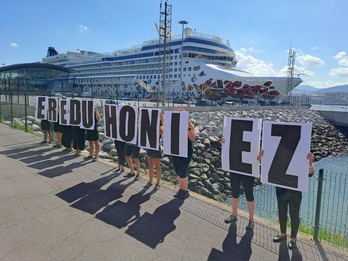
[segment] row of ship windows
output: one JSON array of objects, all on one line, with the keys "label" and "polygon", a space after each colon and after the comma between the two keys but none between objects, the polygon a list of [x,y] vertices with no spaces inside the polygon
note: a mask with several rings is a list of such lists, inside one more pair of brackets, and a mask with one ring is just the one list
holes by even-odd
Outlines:
[{"label": "row of ship windows", "polygon": [[[155,75],[139,75],[135,77],[138,80],[150,80],[163,79],[163,75],[159,75],[153,74]],[[171,75],[166,75],[166,79],[178,79],[182,76],[179,74],[169,74]],[[131,77],[123,76],[122,79],[127,80],[125,79],[131,80],[135,78]],[[97,75],[93,75],[96,76],[108,76],[108,74],[99,74]],[[189,77],[194,77],[195,75],[196,74],[191,75],[191,74],[186,75]],[[186,77],[185,73],[183,76],[184,77]],[[124,73],[127,74],[127,73],[128,72]],[[90,76],[92,75],[90,74],[89,74]]]},{"label": "row of ship windows", "polygon": [[[160,60],[157,56],[156,58],[151,58],[137,59],[125,61],[117,61],[105,63],[101,63],[98,68],[108,67],[133,65],[135,66],[139,65],[139,66],[143,67],[144,63],[151,67],[151,64],[156,65],[160,62]],[[207,60],[224,61],[231,62],[233,61],[233,57],[223,56],[215,56],[201,55],[201,58],[203,58]],[[171,61],[169,66],[180,66],[181,64],[181,55],[171,55],[169,60]],[[184,53],[184,57],[187,58],[193,58],[197,57],[197,53]],[[83,65],[83,68],[95,68],[96,64],[93,64],[89,66]]]},{"label": "row of ship windows", "polygon": [[[121,68],[117,68],[120,74],[134,73],[139,74],[139,73],[146,74],[159,74],[158,65],[149,65],[147,66],[129,66]],[[100,74],[104,74],[109,72],[114,73],[114,68],[102,68],[104,69],[90,70],[83,70],[83,72],[86,72],[91,73],[96,72]],[[201,68],[198,66],[194,66],[196,67],[183,67],[183,72],[186,72],[197,71]],[[182,68],[175,67],[169,69],[169,72],[180,72]],[[127,70],[129,72],[124,72]]]}]

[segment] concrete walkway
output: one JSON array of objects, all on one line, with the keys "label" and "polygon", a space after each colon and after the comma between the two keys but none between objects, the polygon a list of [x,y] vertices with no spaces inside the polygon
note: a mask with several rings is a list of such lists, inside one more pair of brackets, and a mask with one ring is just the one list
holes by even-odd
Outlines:
[{"label": "concrete walkway", "polygon": [[143,178],[138,181],[115,175],[113,171],[115,166],[104,159],[97,162],[88,161],[47,145],[41,145],[38,137],[0,124],[0,261],[24,260],[43,261],[52,260],[118,260],[122,261],[133,260],[185,260],[189,261],[200,260],[260,260],[348,260],[347,256],[338,253],[335,249],[316,244],[306,237],[300,234],[297,250],[289,251],[285,243],[276,244],[271,241],[278,230],[277,224],[272,224],[257,220],[254,231],[246,231],[247,218],[240,216],[236,224],[226,225],[223,220],[229,215],[227,208],[191,193],[191,197],[184,201],[172,197],[176,189],[163,185],[159,191],[142,189],[147,180]]}]

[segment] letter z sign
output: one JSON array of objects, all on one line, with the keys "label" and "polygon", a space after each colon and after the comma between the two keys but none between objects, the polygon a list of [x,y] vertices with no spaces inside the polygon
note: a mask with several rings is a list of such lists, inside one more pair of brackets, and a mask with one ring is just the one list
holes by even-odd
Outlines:
[{"label": "letter z sign", "polygon": [[274,122],[268,122],[263,122],[262,145],[264,152],[261,164],[261,182],[279,187],[287,188],[293,190],[307,192],[309,184],[307,154],[310,150],[312,124],[308,123],[296,123]]}]

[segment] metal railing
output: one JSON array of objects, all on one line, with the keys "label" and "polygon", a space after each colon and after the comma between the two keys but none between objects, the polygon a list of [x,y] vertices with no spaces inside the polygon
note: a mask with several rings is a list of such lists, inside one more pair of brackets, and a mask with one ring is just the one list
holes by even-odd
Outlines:
[{"label": "metal railing", "polygon": [[[308,193],[303,193],[303,197],[301,207],[301,222],[300,231],[313,235],[313,240],[318,241],[323,240],[336,246],[343,247],[348,253],[348,177],[347,173],[339,173],[329,172],[328,170],[320,169],[310,179]],[[13,127],[15,118],[22,118],[25,123],[25,131],[28,131],[27,117],[34,115],[33,104],[29,105],[29,97],[32,101],[37,95],[50,95],[43,93],[39,93],[26,92],[18,93],[10,91],[6,92],[0,90],[0,122],[4,120],[10,120]],[[256,204],[255,214],[263,218],[277,222],[278,217],[275,191],[274,186],[266,185],[260,185],[255,188],[254,193]],[[247,210],[247,203],[245,197],[241,195],[240,204],[241,209]]]},{"label": "metal railing", "polygon": [[[345,173],[334,173],[321,169],[315,172],[314,176],[310,180],[308,193],[302,193],[303,196],[301,205],[300,216],[301,220],[300,231],[312,235],[314,241],[324,241],[336,246],[343,247],[348,253],[348,175]],[[254,189],[254,194],[256,205],[255,214],[260,217],[274,221],[278,221],[277,205],[276,201],[275,188],[269,185],[260,185]],[[242,195],[240,203],[243,210],[247,211],[247,203],[245,197]]]}]

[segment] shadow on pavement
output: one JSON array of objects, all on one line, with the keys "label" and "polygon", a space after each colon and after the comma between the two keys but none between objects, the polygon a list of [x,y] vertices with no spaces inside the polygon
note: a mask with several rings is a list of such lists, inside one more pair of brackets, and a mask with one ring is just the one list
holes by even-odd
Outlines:
[{"label": "shadow on pavement", "polygon": [[130,183],[121,184],[128,179],[122,179],[112,184],[106,189],[101,189],[103,182],[94,187],[94,191],[91,191],[86,195],[75,202],[70,206],[88,213],[93,214],[97,213],[100,210],[114,200],[122,198],[122,196],[127,187],[135,181],[128,182]]},{"label": "shadow on pavement", "polygon": [[249,260],[252,254],[251,243],[254,234],[252,230],[246,230],[240,241],[238,245],[237,240],[237,228],[236,223],[232,223],[229,228],[228,233],[225,239],[222,244],[222,251],[216,250],[218,249],[213,248],[208,258],[208,261],[232,260]]},{"label": "shadow on pavement", "polygon": [[144,189],[131,196],[127,202],[118,201],[111,205],[107,207],[101,212],[96,215],[96,219],[97,218],[105,222],[118,228],[122,228],[127,226],[128,224],[137,220],[140,218],[140,209],[142,204],[149,200],[151,196],[156,190],[153,190],[145,195],[146,189]]},{"label": "shadow on pavement", "polygon": [[177,199],[172,199],[172,200],[156,209],[153,214],[147,213],[147,212],[139,218],[136,222],[129,226],[125,233],[129,235],[148,246],[154,249],[158,244],[163,242],[166,236],[176,229],[174,222],[180,215],[180,207],[184,201]]},{"label": "shadow on pavement", "polygon": [[113,174],[106,176],[89,183],[82,182],[59,193],[55,195],[68,203],[71,203],[92,193],[96,191],[100,190],[100,188],[110,182],[113,178],[117,177],[117,174]]}]

